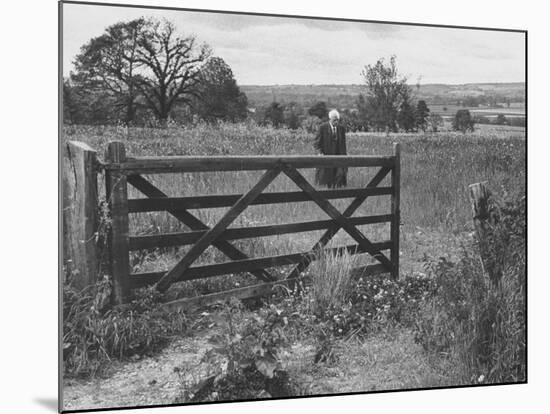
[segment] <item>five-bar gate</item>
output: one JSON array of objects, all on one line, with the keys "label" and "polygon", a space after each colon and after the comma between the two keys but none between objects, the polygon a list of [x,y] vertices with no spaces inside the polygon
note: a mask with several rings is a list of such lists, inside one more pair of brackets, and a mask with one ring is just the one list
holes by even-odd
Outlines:
[{"label": "five-bar gate", "polygon": [[[394,278],[399,278],[400,158],[399,144],[394,144],[394,153],[390,156],[243,156],[201,157],[189,156],[167,157],[127,157],[123,143],[111,142],[107,148],[105,164],[106,190],[110,200],[111,226],[109,241],[110,266],[113,279],[115,302],[122,303],[128,300],[132,288],[155,284],[158,290],[166,291],[172,283],[226,274],[248,272],[260,280],[260,284],[195,299],[195,304],[207,303],[223,296],[234,295],[241,298],[267,293],[278,281],[268,272],[269,268],[290,264],[294,266],[287,276],[287,282],[297,278],[310,264],[321,250],[336,252],[345,249],[352,253],[369,253],[378,263],[363,267],[362,271],[369,274],[387,272]],[[185,173],[212,171],[238,171],[243,170],[261,170],[265,171],[257,183],[244,194],[170,197],[145,178],[144,174]],[[294,223],[235,228],[228,228],[249,205],[288,203],[313,200],[327,215],[329,219]],[[322,236],[308,252],[257,258],[251,258],[232,244],[231,240],[310,231],[326,230]],[[307,168],[337,168],[376,168],[377,172],[364,187],[320,190],[311,185],[298,169]],[[130,274],[129,251],[182,245],[192,245],[184,256],[170,271]],[[190,231],[166,234],[129,237],[128,214],[165,210],[187,227]],[[356,217],[351,217],[369,196],[391,196],[391,211],[387,214]],[[356,227],[361,225],[390,222],[390,240],[373,242]],[[225,263],[192,266],[195,261],[211,244],[231,259]],[[229,207],[218,223],[210,228],[189,210]],[[299,191],[262,192],[280,174],[288,176],[296,185]],[[356,244],[330,249],[324,248],[341,228],[355,240]],[[351,197],[352,201],[342,213],[328,200]],[[133,186],[148,198],[128,199],[128,185]],[[378,186],[388,174],[392,177],[390,186]],[[389,256],[382,252],[389,251]]]}]

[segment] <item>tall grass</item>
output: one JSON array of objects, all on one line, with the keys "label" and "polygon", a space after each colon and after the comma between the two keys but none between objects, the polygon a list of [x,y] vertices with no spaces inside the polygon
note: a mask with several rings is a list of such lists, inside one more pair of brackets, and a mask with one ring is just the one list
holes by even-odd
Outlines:
[{"label": "tall grass", "polygon": [[352,271],[356,266],[357,260],[357,256],[351,254],[346,250],[335,254],[322,250],[317,254],[317,259],[312,265],[311,273],[312,277],[311,286],[311,294],[310,298],[313,299],[312,306],[313,313],[323,312],[330,307],[340,307],[349,297],[352,284]]},{"label": "tall grass", "polygon": [[[404,225],[437,228],[460,231],[471,223],[467,186],[473,182],[488,181],[490,187],[496,190],[521,193],[525,191],[525,141],[522,132],[497,133],[488,131],[484,136],[452,133],[428,134],[397,134],[387,137],[374,134],[348,134],[348,153],[367,155],[392,154],[392,142],[400,142],[402,146],[402,171],[401,210]],[[252,123],[241,124],[197,125],[193,127],[158,129],[139,128],[68,126],[64,127],[64,139],[79,140],[88,143],[102,154],[109,140],[122,140],[125,144],[129,155],[239,155],[313,154],[313,135],[301,130],[297,132],[258,126]],[[149,177],[171,196],[219,193],[242,193],[253,185],[261,173],[244,171],[223,173],[163,174]],[[311,203],[291,203],[277,206],[278,214],[272,215],[272,206],[257,206],[249,209],[244,216],[250,222],[282,219],[318,216],[325,217],[324,213]],[[155,230],[170,231],[178,229],[177,221],[170,219],[166,214],[152,213],[133,220],[136,231],[146,232]],[[374,169],[351,168],[349,186],[362,186],[375,173]],[[372,197],[359,212],[385,210],[388,205],[385,197]],[[268,187],[267,191],[295,190],[295,185],[286,177],[280,176]],[[213,222],[223,212],[222,208],[199,212],[203,219]],[[314,170],[303,170],[308,179],[312,178]],[[144,197],[136,191],[130,191],[130,197]]]}]

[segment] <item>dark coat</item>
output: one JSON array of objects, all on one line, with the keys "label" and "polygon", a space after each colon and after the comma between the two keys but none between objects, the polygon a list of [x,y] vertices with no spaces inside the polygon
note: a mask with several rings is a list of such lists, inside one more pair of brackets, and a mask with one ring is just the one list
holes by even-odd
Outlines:
[{"label": "dark coat", "polygon": [[[314,148],[323,155],[347,155],[346,145],[345,130],[344,126],[338,125],[336,129],[336,137],[333,133],[329,123],[321,124],[314,142]],[[347,168],[319,168],[316,172],[315,180],[317,185],[325,185],[329,187],[341,187],[347,185]]]}]

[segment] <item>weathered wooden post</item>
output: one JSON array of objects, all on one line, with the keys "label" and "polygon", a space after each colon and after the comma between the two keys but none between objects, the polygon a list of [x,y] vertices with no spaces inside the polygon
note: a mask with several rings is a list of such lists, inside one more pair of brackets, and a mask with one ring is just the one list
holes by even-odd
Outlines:
[{"label": "weathered wooden post", "polygon": [[491,193],[486,186],[487,182],[481,182],[469,185],[469,191],[474,222],[484,270],[493,284],[497,285],[501,279],[502,271],[499,266],[495,257],[494,247],[491,241],[491,225],[496,224],[493,222],[494,218],[491,213],[491,208],[492,202],[491,197]]},{"label": "weathered wooden post", "polygon": [[[106,195],[109,202],[109,206],[111,219],[111,227],[108,238],[110,269],[113,282],[113,299],[115,304],[121,304],[127,302],[130,296],[129,263],[129,236],[127,186],[127,179],[126,174],[122,171],[106,169]],[[110,142],[106,151],[105,159],[107,164],[120,164],[126,161],[125,148],[123,142]]]},{"label": "weathered wooden post", "polygon": [[399,272],[400,224],[400,147],[399,143],[393,143],[393,149],[395,160],[395,164],[391,173],[391,185],[393,189],[391,197],[391,212],[393,216],[390,225],[390,230],[392,243],[391,254],[391,261],[393,266],[391,274],[392,279],[397,280],[399,277]]},{"label": "weathered wooden post", "polygon": [[99,269],[96,234],[98,225],[97,153],[85,143],[70,140],[64,147],[63,162],[63,225],[63,261],[67,269],[71,284],[78,289],[82,289],[93,284],[97,281]]}]

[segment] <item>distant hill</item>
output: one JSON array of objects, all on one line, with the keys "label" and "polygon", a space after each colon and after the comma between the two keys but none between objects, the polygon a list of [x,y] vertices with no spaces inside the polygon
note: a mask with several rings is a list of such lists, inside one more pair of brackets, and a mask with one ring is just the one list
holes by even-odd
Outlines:
[{"label": "distant hill", "polygon": [[[365,92],[365,85],[352,84],[348,85],[240,85],[241,90],[247,95],[250,107],[258,107],[265,106],[274,101],[286,104],[294,102],[303,107],[308,107],[319,101],[326,101],[328,106],[343,109],[354,107],[358,95]],[[437,84],[411,85],[416,98],[426,100],[429,105],[459,105],[463,102],[477,101],[493,105],[499,103],[508,102],[517,104],[525,102],[525,82],[515,83],[477,83],[457,85]]]}]

